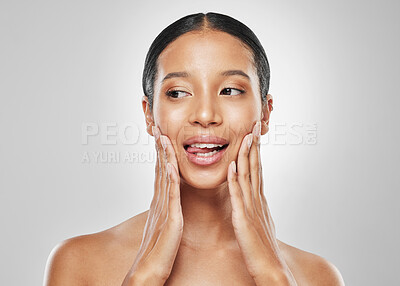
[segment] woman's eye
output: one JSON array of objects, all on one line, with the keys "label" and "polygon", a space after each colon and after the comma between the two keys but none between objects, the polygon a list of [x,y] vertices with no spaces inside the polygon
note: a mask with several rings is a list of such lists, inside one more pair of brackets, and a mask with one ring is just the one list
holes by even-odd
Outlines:
[{"label": "woman's eye", "polygon": [[234,95],[232,96],[238,95],[244,92],[244,90],[237,89],[233,88],[224,88],[221,92],[221,94],[228,95]]},{"label": "woman's eye", "polygon": [[173,98],[180,98],[184,97],[188,95],[188,93],[180,90],[170,90],[166,92],[166,95]]}]

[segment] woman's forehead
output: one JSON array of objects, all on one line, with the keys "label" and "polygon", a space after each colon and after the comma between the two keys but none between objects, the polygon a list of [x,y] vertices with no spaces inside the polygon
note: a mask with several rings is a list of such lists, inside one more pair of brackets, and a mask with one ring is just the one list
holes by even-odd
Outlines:
[{"label": "woman's forehead", "polygon": [[208,31],[206,32],[192,32],[184,34],[171,43],[167,47],[160,55],[158,61],[158,73],[160,78],[169,73],[186,71],[192,74],[201,73],[209,73],[220,72],[223,70],[241,70],[252,76],[256,76],[252,54],[248,47],[238,39],[225,32],[215,31]]}]

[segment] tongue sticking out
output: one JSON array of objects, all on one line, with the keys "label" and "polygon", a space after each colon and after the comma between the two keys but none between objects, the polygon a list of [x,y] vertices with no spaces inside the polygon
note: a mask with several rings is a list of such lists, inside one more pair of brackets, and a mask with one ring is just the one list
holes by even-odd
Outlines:
[{"label": "tongue sticking out", "polygon": [[223,147],[208,148],[204,148],[192,147],[190,146],[186,148],[187,152],[192,153],[207,153],[211,152],[215,150],[221,150],[222,148]]}]

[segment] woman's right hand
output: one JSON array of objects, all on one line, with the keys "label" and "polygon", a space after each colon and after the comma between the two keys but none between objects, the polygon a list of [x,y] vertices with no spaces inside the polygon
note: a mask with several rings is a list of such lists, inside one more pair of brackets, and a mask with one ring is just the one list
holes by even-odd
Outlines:
[{"label": "woman's right hand", "polygon": [[183,229],[183,218],[180,200],[180,180],[177,162],[173,146],[167,136],[161,135],[158,127],[153,127],[153,133],[155,137],[157,154],[157,159],[155,173],[154,193],[143,234],[141,245],[135,260],[130,270],[126,276],[122,286],[133,285],[163,285],[170,275],[181,240]]}]

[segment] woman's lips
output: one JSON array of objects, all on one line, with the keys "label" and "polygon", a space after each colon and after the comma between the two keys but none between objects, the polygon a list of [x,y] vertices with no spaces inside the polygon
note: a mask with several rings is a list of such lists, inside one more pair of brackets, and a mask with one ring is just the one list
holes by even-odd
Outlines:
[{"label": "woman's lips", "polygon": [[227,144],[222,148],[224,149],[209,151],[211,150],[200,150],[203,152],[196,152],[192,153],[185,149],[185,152],[188,157],[189,161],[195,164],[200,165],[206,166],[207,165],[211,165],[221,160],[227,148]]},{"label": "woman's lips", "polygon": [[195,164],[204,166],[213,164],[221,160],[226,150],[229,142],[225,139],[220,137],[207,135],[199,135],[189,139],[184,142],[184,149],[189,161]]},{"label": "woman's lips", "polygon": [[220,150],[225,147],[222,146],[220,147],[206,147],[202,148],[189,146],[185,149],[190,153],[207,153]]},{"label": "woman's lips", "polygon": [[198,143],[220,144],[225,145],[229,143],[228,140],[224,139],[224,138],[212,135],[198,135],[193,137],[192,137],[184,141],[183,144],[184,146]]}]

